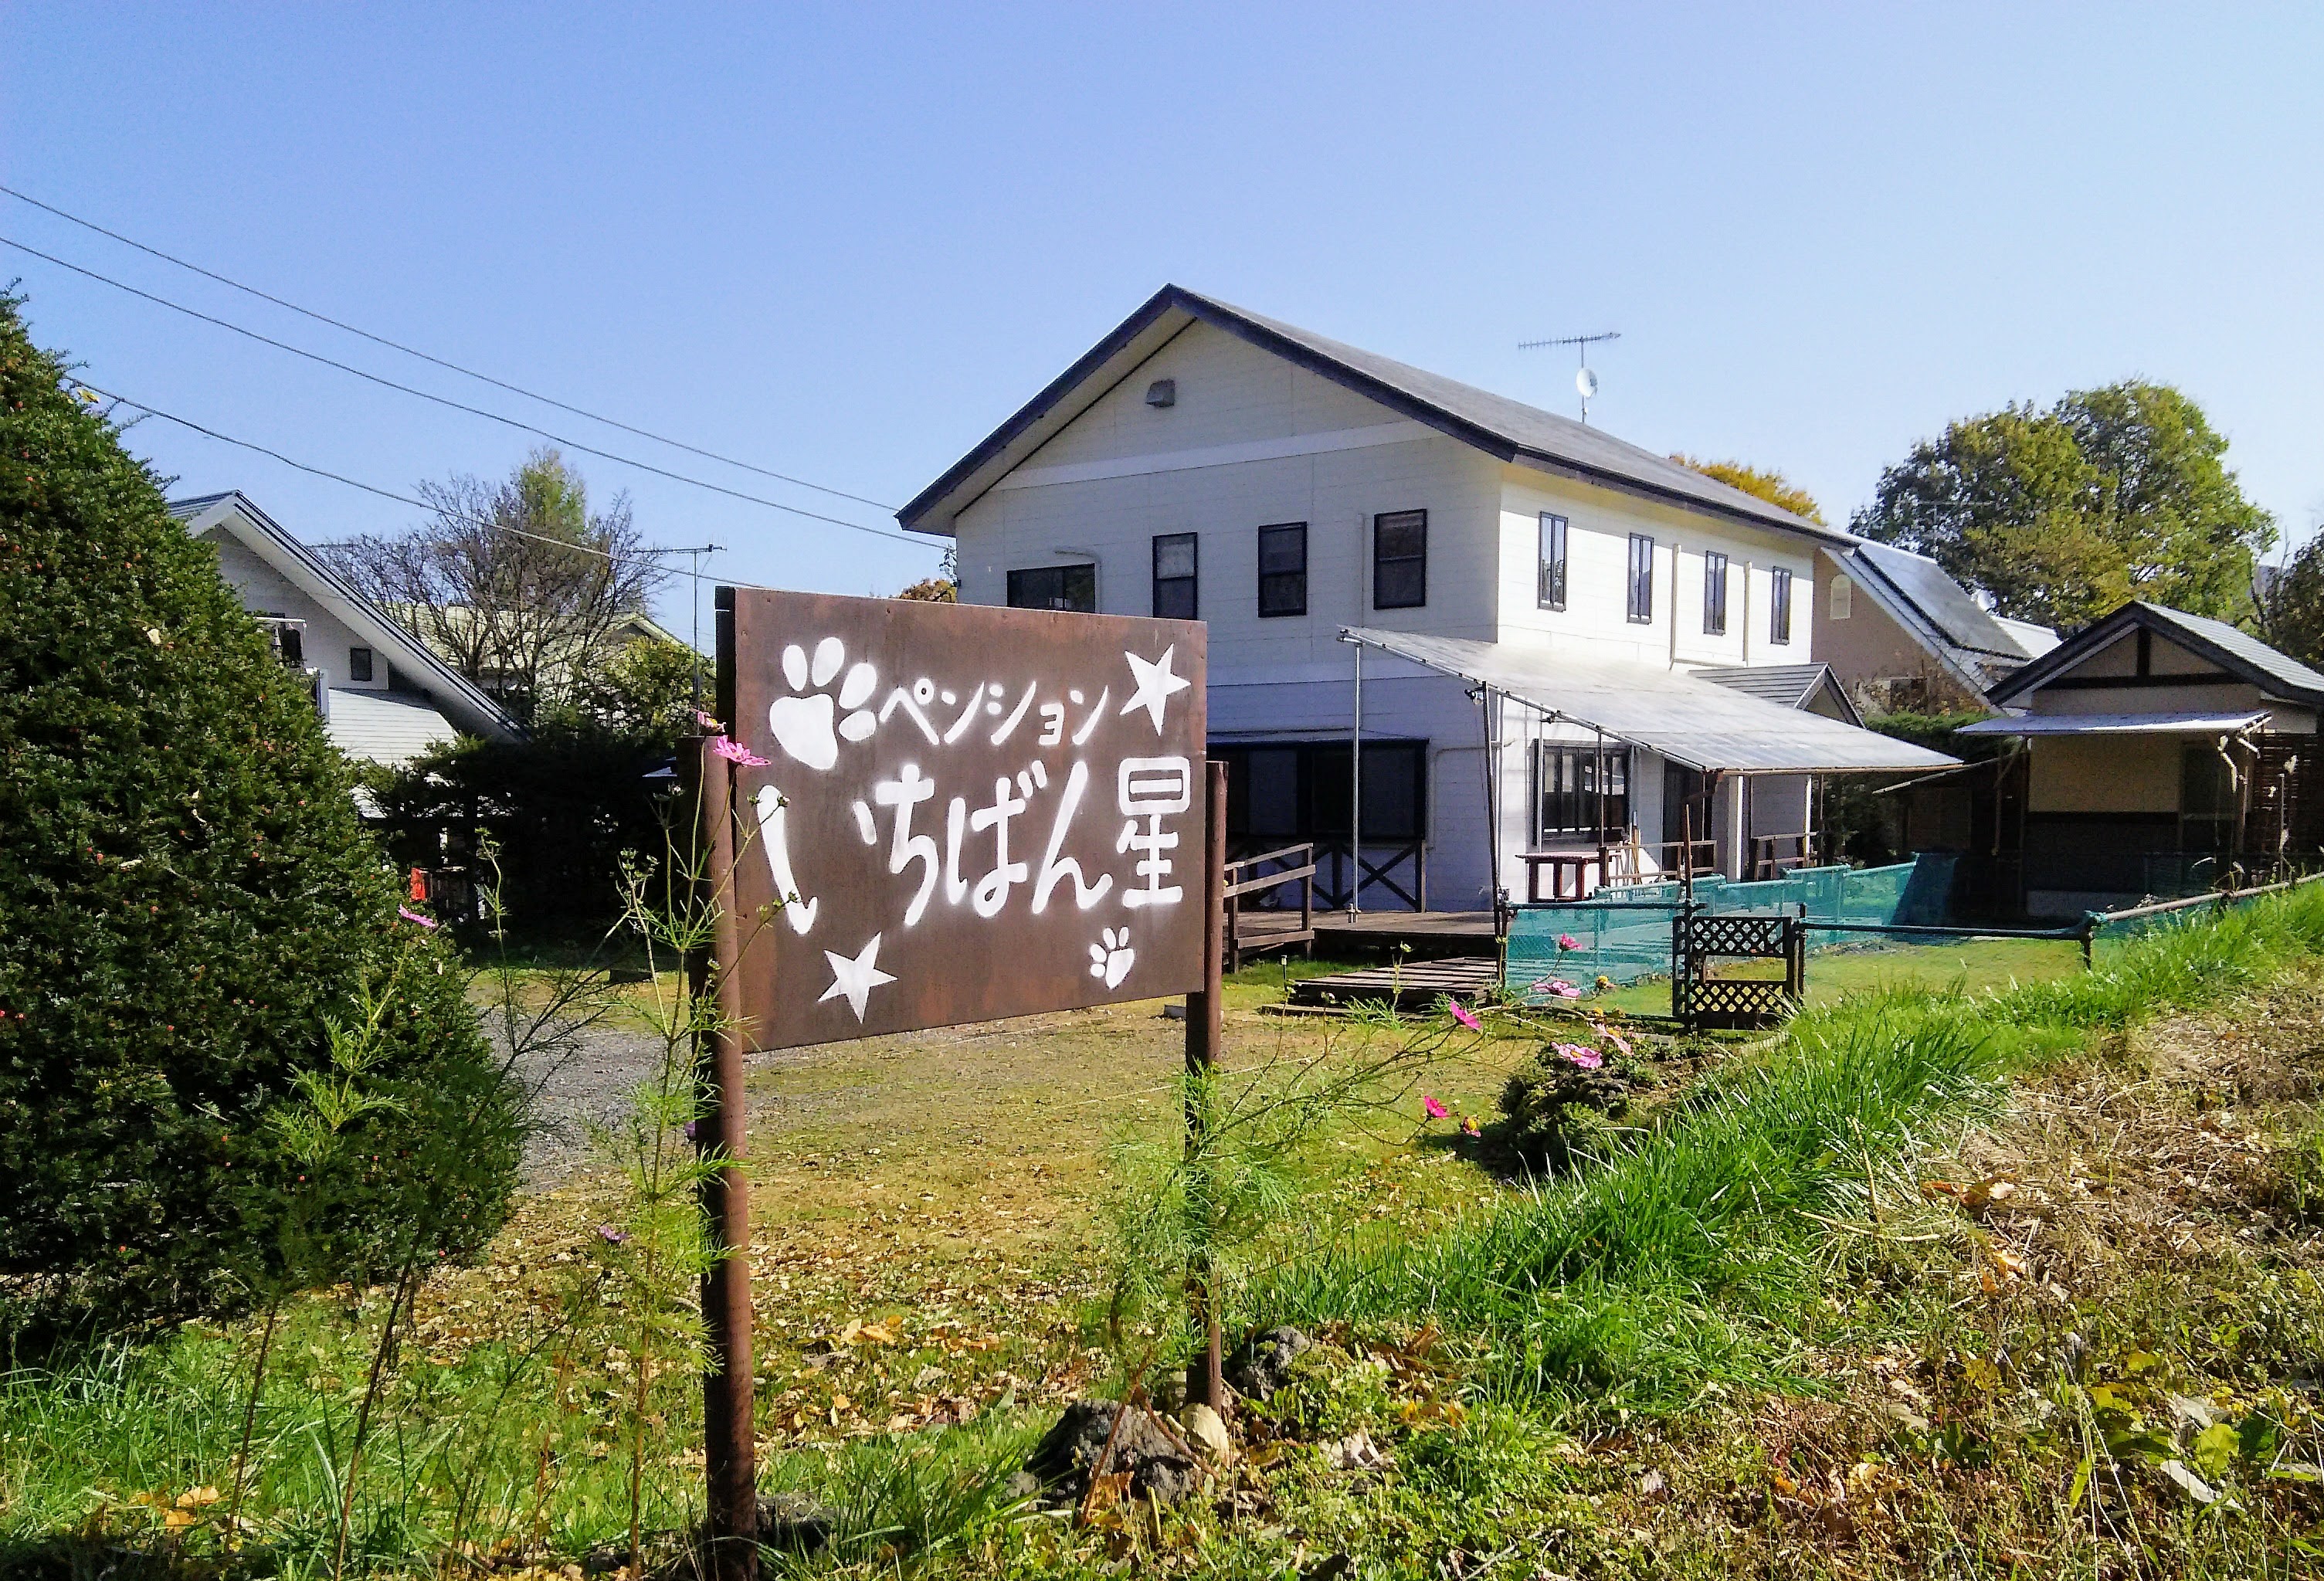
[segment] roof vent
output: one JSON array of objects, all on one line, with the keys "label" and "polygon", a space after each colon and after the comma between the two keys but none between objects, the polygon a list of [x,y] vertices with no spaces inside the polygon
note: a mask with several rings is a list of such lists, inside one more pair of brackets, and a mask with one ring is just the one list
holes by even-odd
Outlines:
[{"label": "roof vent", "polygon": [[1154,380],[1149,385],[1145,397],[1146,403],[1151,407],[1159,408],[1167,408],[1175,406],[1176,398],[1176,386],[1174,377]]}]

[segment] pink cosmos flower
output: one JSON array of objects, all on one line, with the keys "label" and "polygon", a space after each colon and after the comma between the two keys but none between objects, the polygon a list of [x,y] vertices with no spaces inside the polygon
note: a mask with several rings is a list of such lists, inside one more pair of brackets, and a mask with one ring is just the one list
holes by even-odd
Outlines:
[{"label": "pink cosmos flower", "polygon": [[1465,1134],[1471,1138],[1478,1138],[1480,1134],[1480,1128],[1473,1116],[1464,1116],[1462,1125],[1462,1129]]},{"label": "pink cosmos flower", "polygon": [[1605,1025],[1593,1023],[1592,1031],[1600,1039],[1609,1043],[1626,1057],[1631,1056],[1633,1052],[1631,1046],[1622,1035]]},{"label": "pink cosmos flower", "polygon": [[712,739],[710,744],[712,751],[720,757],[742,767],[767,766],[769,760],[761,757],[730,737],[721,735]]},{"label": "pink cosmos flower", "polygon": [[1471,1030],[1480,1030],[1480,1019],[1457,1002],[1449,1002],[1450,1013],[1454,1020],[1463,1026]]},{"label": "pink cosmos flower", "polygon": [[1561,934],[1555,941],[1559,949],[1563,952],[1570,952],[1579,949],[1581,946],[1578,940],[1569,934]]},{"label": "pink cosmos flower", "polygon": [[1554,1051],[1579,1067],[1587,1069],[1596,1069],[1603,1065],[1603,1058],[1597,1050],[1580,1045],[1560,1043],[1553,1045]]},{"label": "pink cosmos flower", "polygon": [[438,927],[438,923],[434,920],[404,907],[399,906],[397,914],[403,919],[429,929],[433,929]]},{"label": "pink cosmos flower", "polygon": [[604,1244],[617,1246],[623,1244],[630,1238],[627,1233],[610,1224],[597,1225],[596,1234]]},{"label": "pink cosmos flower", "polygon": [[699,727],[707,732],[723,733],[722,722],[697,708],[691,712]]},{"label": "pink cosmos flower", "polygon": [[1561,998],[1576,999],[1582,996],[1582,991],[1571,984],[1560,979],[1544,978],[1535,982],[1531,986],[1534,991],[1548,994]]},{"label": "pink cosmos flower", "polygon": [[1434,1096],[1427,1096],[1424,1101],[1424,1110],[1426,1116],[1431,1119],[1440,1119],[1447,1117],[1449,1111]]}]

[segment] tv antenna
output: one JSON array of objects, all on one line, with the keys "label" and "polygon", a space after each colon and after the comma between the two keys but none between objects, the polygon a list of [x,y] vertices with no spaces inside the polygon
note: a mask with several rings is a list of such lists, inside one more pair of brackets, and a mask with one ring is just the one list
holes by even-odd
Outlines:
[{"label": "tv antenna", "polygon": [[1589,402],[1599,393],[1600,384],[1597,374],[1589,367],[1587,361],[1588,347],[1593,343],[1609,342],[1620,338],[1618,330],[1591,334],[1541,339],[1519,343],[1517,349],[1536,349],[1564,346],[1575,346],[1579,355],[1579,365],[1574,384],[1581,398],[1582,421],[1587,423],[1589,412]]}]

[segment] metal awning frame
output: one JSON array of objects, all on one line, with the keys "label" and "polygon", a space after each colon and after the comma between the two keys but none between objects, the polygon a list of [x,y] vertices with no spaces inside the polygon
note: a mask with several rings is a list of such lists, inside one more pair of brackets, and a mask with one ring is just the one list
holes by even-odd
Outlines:
[{"label": "metal awning frame", "polygon": [[1926,770],[1893,768],[1739,768],[1695,761],[1665,746],[1643,741],[1600,723],[1541,702],[1501,685],[1400,652],[1393,646],[1342,627],[1337,639],[1360,650],[1370,646],[1389,656],[1460,679],[1469,685],[1468,696],[1474,701],[1494,697],[1515,701],[1547,722],[1566,724],[1594,732],[1600,739],[1616,741],[1707,775],[1738,778],[1787,776],[1804,774],[1926,774]]}]

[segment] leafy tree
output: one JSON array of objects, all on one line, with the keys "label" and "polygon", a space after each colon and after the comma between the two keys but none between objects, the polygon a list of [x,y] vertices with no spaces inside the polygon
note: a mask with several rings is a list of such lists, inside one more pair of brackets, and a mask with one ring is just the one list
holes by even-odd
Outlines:
[{"label": "leafy tree", "polygon": [[942,577],[933,577],[915,582],[899,592],[895,596],[907,601],[953,602],[957,601],[957,590],[954,582]]},{"label": "leafy tree", "polygon": [[2274,541],[2270,513],[2246,499],[2223,458],[2227,445],[2193,401],[2169,385],[2129,381],[2069,394],[2043,411],[2026,402],[1955,422],[1882,475],[1873,504],[1857,513],[1849,526],[1866,537],[1929,554],[1959,580],[1992,596],[2001,615],[2071,629],[2097,619],[2133,597],[2233,621],[2250,616],[2254,558]]},{"label": "leafy tree", "polygon": [[1781,471],[1752,467],[1738,461],[1702,461],[1680,453],[1673,453],[1671,459],[1799,516],[1821,524],[1825,519],[1816,500],[1805,489],[1792,484]]},{"label": "leafy tree", "polygon": [[497,484],[464,474],[418,486],[434,513],[430,521],[401,538],[364,535],[331,551],[334,568],[467,678],[528,721],[546,704],[568,699],[582,678],[619,645],[618,626],[641,610],[668,575],[648,557],[624,495],[600,513],[590,510],[585,483],[555,449],[540,449]]},{"label": "leafy tree", "polygon": [[2324,667],[2324,532],[2319,532],[2291,558],[2288,563],[2262,576],[2255,588],[2256,623],[2260,635],[2274,647],[2313,666]]},{"label": "leafy tree", "polygon": [[[32,344],[14,296],[0,296],[0,1299],[53,1316],[69,1310],[122,1323],[235,1303],[282,1271],[286,1205],[302,1183],[323,1203],[296,1238],[327,1251],[331,1278],[475,1247],[501,1222],[515,1181],[521,1099],[493,1059],[433,937],[399,918],[395,888],[355,812],[349,773],[305,693],[220,578],[213,554],[171,520],[155,476],[123,450],[118,430],[74,396],[58,359]],[[272,1116],[332,1060],[333,1042],[392,985],[393,1012],[380,1019],[366,1076],[382,1104],[350,1121],[343,1169],[308,1182]],[[498,1142],[480,1144],[461,1125],[482,1117],[499,1123]]]},{"label": "leafy tree", "polygon": [[695,713],[710,692],[708,661],[684,644],[650,637],[622,643],[576,676],[567,711],[617,733],[641,733],[655,736],[668,751],[678,736],[696,732]]}]

